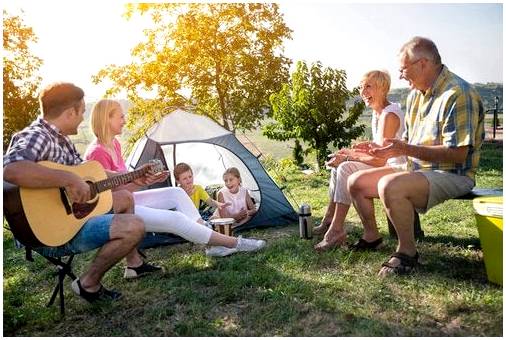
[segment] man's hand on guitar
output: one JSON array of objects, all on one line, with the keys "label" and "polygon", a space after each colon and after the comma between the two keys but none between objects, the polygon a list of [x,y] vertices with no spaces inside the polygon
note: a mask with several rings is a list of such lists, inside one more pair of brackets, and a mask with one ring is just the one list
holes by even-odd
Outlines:
[{"label": "man's hand on guitar", "polygon": [[71,202],[78,203],[84,203],[90,200],[91,198],[90,186],[82,179],[78,176],[72,173],[68,172],[69,176],[69,184],[64,187],[67,194]]}]

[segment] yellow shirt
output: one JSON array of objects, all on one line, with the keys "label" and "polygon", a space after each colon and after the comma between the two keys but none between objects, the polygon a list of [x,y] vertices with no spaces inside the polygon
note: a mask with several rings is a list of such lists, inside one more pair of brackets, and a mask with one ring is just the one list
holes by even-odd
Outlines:
[{"label": "yellow shirt", "polygon": [[208,194],[202,186],[198,185],[194,185],[194,191],[192,195],[190,195],[190,197],[196,208],[198,209],[200,205],[200,201],[208,201],[206,200],[210,198]]},{"label": "yellow shirt", "polygon": [[417,90],[412,90],[407,99],[406,118],[405,122],[406,126],[404,136],[408,143],[414,145],[444,145],[451,148],[463,146],[470,146],[465,163],[443,162],[436,163],[409,157],[408,162],[408,169],[412,170],[431,171],[439,170],[467,176],[473,179],[478,167],[481,146],[485,136],[484,127],[484,109],[480,96],[472,86],[451,72],[445,66],[431,88],[427,90],[425,94]]}]

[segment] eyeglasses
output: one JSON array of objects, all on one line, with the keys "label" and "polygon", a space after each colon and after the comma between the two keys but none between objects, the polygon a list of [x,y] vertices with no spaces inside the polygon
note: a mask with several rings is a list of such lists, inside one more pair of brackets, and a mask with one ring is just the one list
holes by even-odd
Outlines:
[{"label": "eyeglasses", "polygon": [[403,67],[399,69],[399,73],[402,75],[404,75],[407,69],[414,65],[423,59],[424,58],[421,58],[417,60],[408,64],[408,65]]}]

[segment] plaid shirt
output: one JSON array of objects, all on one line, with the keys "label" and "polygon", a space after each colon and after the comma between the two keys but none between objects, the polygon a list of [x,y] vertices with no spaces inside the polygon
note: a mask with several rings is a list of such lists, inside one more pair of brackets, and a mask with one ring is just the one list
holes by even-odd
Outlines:
[{"label": "plaid shirt", "polygon": [[40,116],[27,127],[13,136],[8,149],[3,159],[4,163],[4,168],[7,164],[19,161],[26,160],[36,162],[44,160],[66,165],[75,165],[80,164],[83,160],[68,136],[61,134],[56,126],[50,124],[42,118]]},{"label": "plaid shirt", "polygon": [[485,136],[484,127],[484,111],[480,96],[472,86],[448,70],[444,65],[442,70],[432,87],[427,90],[425,94],[418,90],[412,90],[407,99],[404,139],[413,145],[444,145],[451,148],[470,146],[465,163],[442,162],[436,163],[420,160],[412,157],[408,157],[408,169],[425,171],[440,170],[466,176],[473,179],[478,166],[481,146]]}]

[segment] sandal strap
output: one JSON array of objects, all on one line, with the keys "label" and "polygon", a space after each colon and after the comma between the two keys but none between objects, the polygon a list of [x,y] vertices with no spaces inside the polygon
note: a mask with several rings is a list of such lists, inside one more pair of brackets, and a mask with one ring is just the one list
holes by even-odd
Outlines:
[{"label": "sandal strap", "polygon": [[382,237],[370,242],[367,241],[362,238],[360,238],[358,242],[350,246],[350,248],[357,250],[370,249],[376,249],[383,241]]},{"label": "sandal strap", "polygon": [[394,252],[391,256],[391,258],[394,257],[399,259],[401,263],[402,264],[412,266],[416,266],[414,265],[418,264],[419,254],[417,251],[414,256],[410,256],[404,253],[398,252]]},{"label": "sandal strap", "polygon": [[415,269],[418,264],[419,255],[417,251],[414,256],[410,256],[406,254],[399,252],[394,252],[389,258],[398,258],[400,262],[397,266],[393,265],[387,261],[382,264],[383,267],[387,267],[392,269],[398,274],[403,274],[408,273]]}]

